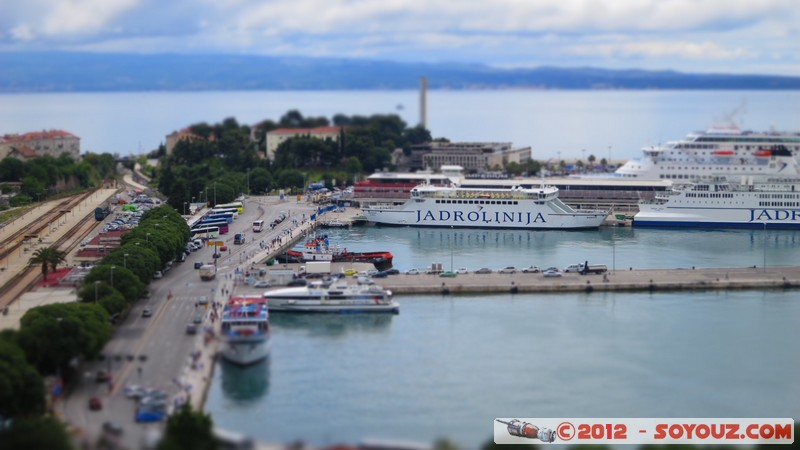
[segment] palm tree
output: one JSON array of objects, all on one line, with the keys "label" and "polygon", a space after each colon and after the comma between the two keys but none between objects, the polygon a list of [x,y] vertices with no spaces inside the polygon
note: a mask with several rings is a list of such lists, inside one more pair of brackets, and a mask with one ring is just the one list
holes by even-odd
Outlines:
[{"label": "palm tree", "polygon": [[54,247],[39,248],[34,252],[28,263],[29,266],[36,265],[41,265],[41,269],[45,280],[47,280],[48,271],[50,270],[55,271],[58,264],[65,262],[66,258],[66,253]]}]

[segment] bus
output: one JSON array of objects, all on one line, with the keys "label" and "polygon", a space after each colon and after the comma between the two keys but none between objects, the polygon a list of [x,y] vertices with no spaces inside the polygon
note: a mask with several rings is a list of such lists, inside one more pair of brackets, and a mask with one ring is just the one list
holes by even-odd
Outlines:
[{"label": "bus", "polygon": [[264,227],[264,220],[257,220],[253,222],[253,232],[259,232],[263,231]]},{"label": "bus", "polygon": [[223,204],[218,204],[213,207],[217,209],[222,208],[236,208],[240,214],[244,211],[244,206],[243,202],[239,201],[235,202],[234,202]]},{"label": "bus", "polygon": [[232,213],[234,220],[238,217],[239,212],[237,208],[214,208],[210,209],[208,214],[211,215],[217,214]]},{"label": "bus", "polygon": [[216,214],[210,214],[206,216],[202,219],[200,220],[225,220],[229,223],[233,223],[233,214],[229,213],[220,213]]},{"label": "bus", "polygon": [[219,234],[227,234],[229,231],[229,227],[228,223],[224,220],[211,220],[209,221],[203,221],[199,222],[192,227],[192,230],[199,228],[210,227],[219,227]]},{"label": "bus", "polygon": [[211,239],[219,237],[220,232],[219,227],[215,226],[207,226],[203,227],[198,227],[191,230],[191,234],[192,238]]}]

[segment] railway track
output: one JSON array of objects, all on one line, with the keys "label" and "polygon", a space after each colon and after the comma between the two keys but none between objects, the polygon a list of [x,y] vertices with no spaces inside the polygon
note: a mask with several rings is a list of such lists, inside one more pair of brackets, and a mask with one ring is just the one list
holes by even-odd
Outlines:
[{"label": "railway track", "polygon": [[[95,193],[91,191],[82,194],[64,199],[36,220],[35,224],[29,227],[21,229],[4,239],[0,243],[3,247],[3,256],[4,260],[34,239],[41,241],[42,232],[48,230],[52,223],[56,221],[64,214],[70,212],[82,202]],[[40,276],[39,267],[26,267],[14,274],[0,289],[0,309],[10,304],[23,293],[29,290],[37,283]],[[94,220],[92,213],[87,216],[68,229],[65,233],[50,245],[68,253],[77,245],[76,235],[85,236],[97,225],[88,219]]]}]

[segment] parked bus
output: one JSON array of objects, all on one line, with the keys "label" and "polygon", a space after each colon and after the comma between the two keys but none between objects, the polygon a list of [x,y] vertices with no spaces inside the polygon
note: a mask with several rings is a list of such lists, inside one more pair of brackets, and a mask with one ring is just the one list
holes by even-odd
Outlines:
[{"label": "parked bus", "polygon": [[243,202],[239,201],[235,202],[234,202],[223,204],[218,204],[213,207],[216,208],[236,208],[240,214],[244,211],[244,206]]},{"label": "parked bus", "polygon": [[238,218],[238,216],[239,212],[237,208],[213,208],[209,210],[208,214],[211,215],[228,213],[232,213],[234,219]]},{"label": "parked bus", "polygon": [[217,214],[210,214],[206,216],[202,219],[200,220],[224,220],[228,222],[228,223],[232,223],[234,218],[232,214],[230,213],[221,213]]},{"label": "parked bus", "polygon": [[264,227],[264,220],[257,220],[253,222],[253,232],[259,232],[263,231]]},{"label": "parked bus", "polygon": [[191,230],[191,234],[192,238],[211,239],[219,237],[220,232],[219,227],[215,226],[207,226],[205,227],[201,227],[195,228]]},{"label": "parked bus", "polygon": [[219,234],[227,234],[229,231],[229,227],[228,223],[224,220],[212,220],[210,221],[202,221],[197,223],[192,229],[193,230],[198,228],[211,227],[219,227]]}]

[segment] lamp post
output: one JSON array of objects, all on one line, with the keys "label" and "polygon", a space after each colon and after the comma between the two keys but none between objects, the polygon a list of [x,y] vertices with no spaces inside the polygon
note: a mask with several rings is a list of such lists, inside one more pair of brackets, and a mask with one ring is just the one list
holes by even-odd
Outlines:
[{"label": "lamp post", "polygon": [[127,269],[127,266],[126,261],[129,254],[125,253],[123,256],[124,268]]},{"label": "lamp post", "polygon": [[213,186],[214,194],[214,204],[216,207],[217,203],[216,188],[216,183],[215,181]]},{"label": "lamp post", "polygon": [[183,205],[183,214],[185,217],[186,213],[186,207],[188,202],[185,202],[184,200]]},{"label": "lamp post", "polygon": [[247,193],[248,195],[250,194],[250,190],[249,177],[250,169],[248,166],[247,171],[247,185],[246,190],[247,188]]},{"label": "lamp post", "polygon": [[98,286],[100,282],[101,281],[97,280],[95,282],[94,280],[95,292],[95,304],[97,304],[98,298]]},{"label": "lamp post", "polygon": [[112,287],[114,286],[113,279],[113,272],[115,268],[115,267],[113,264],[110,268],[110,283]]}]

